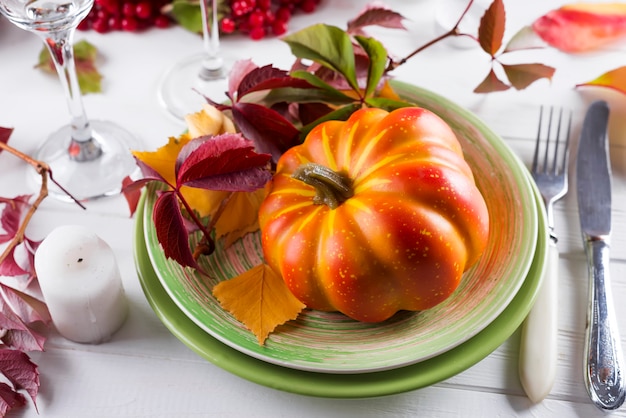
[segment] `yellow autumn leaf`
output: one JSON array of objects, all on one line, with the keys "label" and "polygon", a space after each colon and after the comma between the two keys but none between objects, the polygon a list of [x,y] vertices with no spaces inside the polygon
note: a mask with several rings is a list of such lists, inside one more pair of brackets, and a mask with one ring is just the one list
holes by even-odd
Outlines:
[{"label": "yellow autumn leaf", "polygon": [[236,277],[219,283],[213,288],[213,293],[223,308],[232,314],[250,330],[257,338],[259,344],[263,345],[268,336],[276,327],[296,318],[305,307],[289,290],[280,276],[275,273],[267,264],[260,264]]},{"label": "yellow autumn leaf", "polygon": [[215,224],[215,230],[217,238],[225,237],[224,246],[227,248],[234,242],[248,233],[259,229],[258,218],[258,214],[259,208],[266,194],[265,187],[252,192],[235,192],[227,204],[222,215]]},{"label": "yellow autumn leaf", "polygon": [[198,112],[186,115],[185,119],[188,129],[188,134],[193,138],[195,138],[206,135],[216,135],[226,133],[235,133],[236,131],[235,127],[232,121],[222,112],[213,106],[205,104],[202,110]]},{"label": "yellow autumn leaf", "polygon": [[589,86],[593,86],[609,88],[615,90],[624,94],[626,94],[626,66],[623,66],[607,72],[601,75],[593,80],[583,83],[577,85],[577,87]]}]

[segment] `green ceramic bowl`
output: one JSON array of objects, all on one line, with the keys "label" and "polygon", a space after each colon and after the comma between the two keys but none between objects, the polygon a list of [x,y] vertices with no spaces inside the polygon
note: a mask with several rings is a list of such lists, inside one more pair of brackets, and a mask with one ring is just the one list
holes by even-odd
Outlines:
[{"label": "green ceramic bowl", "polygon": [[[499,316],[482,331],[467,341],[436,357],[411,365],[390,370],[363,374],[335,374],[308,372],[280,366],[251,357],[215,339],[198,326],[181,311],[163,288],[152,266],[143,237],[144,227],[142,213],[145,205],[142,200],[138,213],[135,235],[135,260],[141,285],[148,301],[159,318],[175,337],[201,356],[217,366],[247,380],[275,389],[304,395],[334,398],[359,398],[390,395],[426,387],[458,374],[482,360],[507,339],[519,326],[529,311],[535,298],[545,264],[545,256],[547,249],[547,237],[544,233],[539,235],[534,259],[526,279],[514,298]],[[542,211],[539,222],[545,222]],[[542,205],[537,196],[537,206]]]}]

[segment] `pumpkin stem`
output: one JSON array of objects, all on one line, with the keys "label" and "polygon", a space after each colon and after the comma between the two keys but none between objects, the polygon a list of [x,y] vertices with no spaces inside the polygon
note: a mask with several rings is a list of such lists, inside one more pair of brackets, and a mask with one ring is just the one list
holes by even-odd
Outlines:
[{"label": "pumpkin stem", "polygon": [[336,172],[329,168],[316,163],[307,163],[298,167],[293,174],[292,177],[314,187],[317,193],[314,199],[314,204],[325,204],[332,209],[336,209],[342,203],[354,195],[352,187],[352,182],[348,177]]}]

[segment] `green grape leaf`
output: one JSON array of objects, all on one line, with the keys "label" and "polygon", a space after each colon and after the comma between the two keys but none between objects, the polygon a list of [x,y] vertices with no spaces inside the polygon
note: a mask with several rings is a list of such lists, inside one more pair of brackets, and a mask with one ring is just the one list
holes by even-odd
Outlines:
[{"label": "green grape leaf", "polygon": [[337,27],[324,24],[315,24],[283,38],[290,48],[292,53],[298,58],[311,60],[323,66],[341,74],[355,91],[359,91],[356,76],[354,50],[350,36],[344,31]]},{"label": "green grape leaf", "polygon": [[365,91],[365,97],[371,97],[374,93],[383,75],[384,75],[387,64],[387,51],[381,43],[373,38],[368,38],[360,36],[355,36],[355,38],[366,53],[369,59],[367,83]]}]

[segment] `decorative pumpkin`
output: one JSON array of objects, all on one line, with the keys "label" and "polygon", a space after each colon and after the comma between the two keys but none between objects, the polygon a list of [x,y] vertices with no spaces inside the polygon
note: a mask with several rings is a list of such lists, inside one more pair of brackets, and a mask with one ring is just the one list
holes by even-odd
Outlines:
[{"label": "decorative pumpkin", "polygon": [[339,311],[356,320],[370,322],[384,321],[400,310],[425,310],[445,300],[457,287],[464,271],[476,262],[486,245],[488,234],[488,212],[455,134],[443,120],[428,110],[411,106],[390,112],[379,109],[363,109],[356,112],[346,121],[329,121],[314,127],[302,145],[291,148],[280,159],[268,193],[259,211],[265,262],[281,275],[291,292],[310,309]]}]

